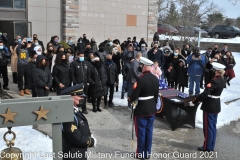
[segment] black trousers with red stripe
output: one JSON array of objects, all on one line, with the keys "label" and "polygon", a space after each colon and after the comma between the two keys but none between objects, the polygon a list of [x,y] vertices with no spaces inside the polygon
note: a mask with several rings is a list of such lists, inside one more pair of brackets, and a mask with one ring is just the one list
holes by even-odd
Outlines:
[{"label": "black trousers with red stripe", "polygon": [[216,127],[218,114],[210,113],[203,111],[203,126],[204,138],[204,142],[203,149],[209,151],[214,151],[216,139],[217,130]]}]

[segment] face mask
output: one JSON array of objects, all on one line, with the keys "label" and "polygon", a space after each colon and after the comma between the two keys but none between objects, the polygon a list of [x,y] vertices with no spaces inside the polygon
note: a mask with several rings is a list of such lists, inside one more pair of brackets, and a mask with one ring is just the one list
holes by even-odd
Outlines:
[{"label": "face mask", "polygon": [[86,37],[83,38],[86,39]]},{"label": "face mask", "polygon": [[21,38],[17,40],[19,41],[17,42],[21,42]]},{"label": "face mask", "polygon": [[72,42],[72,40],[69,40],[68,43],[71,44]]},{"label": "face mask", "polygon": [[139,73],[140,72],[142,72],[142,67],[140,65],[138,68]]},{"label": "face mask", "polygon": [[40,44],[36,43],[35,43],[36,46]]},{"label": "face mask", "polygon": [[79,57],[79,61],[81,62],[84,61],[84,57]]},{"label": "face mask", "polygon": [[41,53],[43,52],[37,51],[35,52],[39,55],[43,54]]},{"label": "face mask", "polygon": [[3,49],[3,46],[0,46],[0,49]]},{"label": "face mask", "polygon": [[22,49],[26,47],[26,43],[23,43],[21,46]]},{"label": "face mask", "polygon": [[109,42],[109,45],[112,46],[113,44],[113,42]]},{"label": "face mask", "polygon": [[227,48],[225,46],[224,50],[227,51]]},{"label": "face mask", "polygon": [[54,40],[55,43],[58,43],[60,41],[58,40]]},{"label": "face mask", "polygon": [[145,51],[145,47],[141,47],[142,52],[144,49]]},{"label": "face mask", "polygon": [[211,53],[211,52],[207,52],[209,56]]},{"label": "face mask", "polygon": [[119,52],[117,51],[119,50],[115,50],[115,53]]},{"label": "face mask", "polygon": [[86,48],[86,51],[90,51],[90,48]]},{"label": "face mask", "polygon": [[107,59],[107,62],[112,62],[112,59]]},{"label": "face mask", "polygon": [[190,49],[188,48],[184,49],[187,51]]},{"label": "face mask", "polygon": [[82,41],[79,41],[79,43],[82,43]]},{"label": "face mask", "polygon": [[174,56],[178,56],[178,53],[174,52]]},{"label": "face mask", "polygon": [[216,50],[219,49],[215,47],[214,49]]}]

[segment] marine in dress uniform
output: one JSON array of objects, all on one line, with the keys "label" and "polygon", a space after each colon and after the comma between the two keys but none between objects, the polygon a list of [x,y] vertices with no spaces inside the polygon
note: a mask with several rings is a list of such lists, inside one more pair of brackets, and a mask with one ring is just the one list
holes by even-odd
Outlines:
[{"label": "marine in dress uniform", "polygon": [[152,140],[153,127],[153,123],[155,118],[155,113],[157,112],[156,105],[158,97],[159,82],[157,77],[151,73],[151,67],[153,64],[153,62],[146,58],[142,57],[140,59],[140,64],[139,68],[140,72],[142,69],[142,74],[133,85],[133,90],[129,98],[129,101],[132,102],[136,100],[138,100],[138,104],[134,110],[134,116],[135,130],[137,139],[137,143],[136,158],[142,159],[149,158],[151,154]]},{"label": "marine in dress uniform", "polygon": [[213,77],[207,85],[204,91],[199,95],[195,98],[193,99],[193,103],[195,104],[203,102],[202,103],[201,109],[203,110],[203,125],[204,139],[204,143],[202,147],[198,147],[198,150],[203,151],[214,151],[215,144],[216,140],[216,131],[217,133],[216,127],[218,114],[221,110],[221,106],[220,97],[223,90],[226,86],[226,83],[223,77],[223,76],[225,72],[224,70],[225,66],[219,63],[215,62],[212,63],[213,68],[215,71],[215,77]]},{"label": "marine in dress uniform", "polygon": [[72,95],[72,96],[74,103],[74,115],[73,113],[74,121],[72,122],[68,122],[62,123],[62,128],[63,148],[63,154],[64,160],[87,160],[87,156],[86,152],[88,147],[92,147],[96,145],[97,141],[96,140],[92,135],[89,128],[88,122],[86,118],[81,112],[78,108],[86,102],[81,102],[86,100],[80,95],[83,93],[83,86],[84,85],[80,84],[72,87],[70,87],[62,91],[62,95]]}]

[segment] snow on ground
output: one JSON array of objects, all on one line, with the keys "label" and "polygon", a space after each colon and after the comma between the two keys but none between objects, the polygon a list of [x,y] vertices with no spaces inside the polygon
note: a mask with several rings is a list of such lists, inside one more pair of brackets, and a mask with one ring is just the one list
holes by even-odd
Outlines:
[{"label": "snow on ground", "polygon": [[[47,136],[46,136],[38,131],[32,129],[32,126],[24,126],[20,127],[13,127],[12,130],[13,131],[16,133],[16,138],[14,147],[17,147],[21,149],[24,154],[24,160],[52,160],[53,158],[49,156],[48,157],[44,157],[44,154],[52,152],[52,140]],[[1,151],[6,148],[7,148],[6,143],[2,138],[0,141],[0,151]],[[7,130],[7,128],[1,128],[0,131],[1,138]],[[9,139],[9,141],[12,137],[12,135],[7,135],[7,139]]]},{"label": "snow on ground", "polygon": [[[219,43],[233,43],[240,44],[240,37],[236,37],[236,38],[223,39],[209,38],[201,38],[200,42],[204,42]],[[159,34],[160,40],[167,40],[165,39],[169,38],[169,40],[175,39],[173,40],[177,41],[181,40],[181,36],[168,36],[161,34],[160,36]],[[193,40],[197,41],[198,39],[198,37],[185,37],[188,38],[191,40]],[[182,36],[182,40],[184,40],[183,38]]]}]

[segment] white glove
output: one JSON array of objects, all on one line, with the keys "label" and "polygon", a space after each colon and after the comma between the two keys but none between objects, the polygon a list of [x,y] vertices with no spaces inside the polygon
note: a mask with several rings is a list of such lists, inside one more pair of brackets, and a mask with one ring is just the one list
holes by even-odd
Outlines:
[{"label": "white glove", "polygon": [[189,103],[190,108],[191,107],[195,106],[191,100]]},{"label": "white glove", "polygon": [[97,139],[96,138],[92,136],[91,138],[95,139],[94,140],[94,146],[92,147],[96,147],[97,141]]}]

